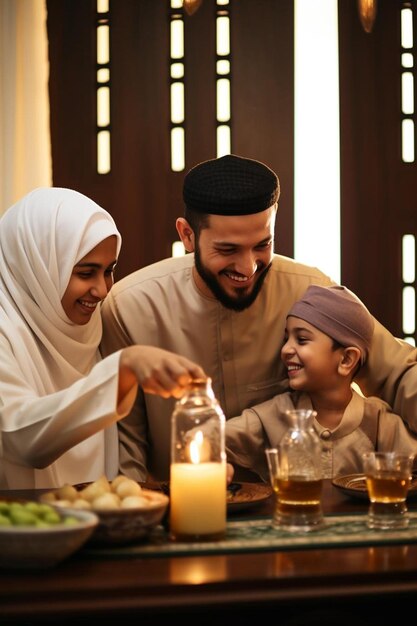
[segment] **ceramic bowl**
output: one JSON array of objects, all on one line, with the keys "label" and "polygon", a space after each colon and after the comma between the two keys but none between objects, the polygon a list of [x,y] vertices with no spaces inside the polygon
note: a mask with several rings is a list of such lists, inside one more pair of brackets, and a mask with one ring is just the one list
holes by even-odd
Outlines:
[{"label": "ceramic bowl", "polygon": [[[63,522],[46,527],[24,526],[0,526],[0,569],[43,569],[53,567],[73,554],[83,546],[92,535],[99,522],[98,518],[92,511],[71,510],[61,509]],[[69,525],[64,524],[64,519],[69,516],[75,517],[79,522]]]},{"label": "ceramic bowl", "polygon": [[109,482],[107,478],[103,476],[93,482],[74,485],[65,485],[52,491],[42,494],[41,501],[60,509],[64,506],[68,510],[91,510],[97,515],[99,522],[90,539],[90,543],[103,544],[124,544],[142,540],[148,536],[152,529],[161,523],[167,511],[170,497],[159,490],[143,487],[138,483],[121,475]]},{"label": "ceramic bowl", "polygon": [[149,534],[153,528],[160,524],[167,510],[169,502],[169,497],[161,492],[146,489],[142,489],[142,495],[146,497],[148,501],[147,505],[143,507],[125,509],[103,510],[96,510],[95,512],[98,517],[99,522],[90,540],[90,543],[99,544],[124,544],[144,540]]}]

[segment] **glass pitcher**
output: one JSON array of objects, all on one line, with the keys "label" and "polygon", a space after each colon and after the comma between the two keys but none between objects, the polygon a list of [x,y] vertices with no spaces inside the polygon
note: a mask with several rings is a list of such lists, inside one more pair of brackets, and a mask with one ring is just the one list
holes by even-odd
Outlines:
[{"label": "glass pitcher", "polygon": [[285,412],[289,422],[289,428],[279,444],[278,449],[266,451],[272,486],[276,494],[276,505],[273,522],[274,526],[289,530],[300,530],[309,531],[323,524],[323,516],[321,500],[322,491],[321,445],[320,440],[313,427],[313,418],[317,415],[314,410],[289,410]]}]

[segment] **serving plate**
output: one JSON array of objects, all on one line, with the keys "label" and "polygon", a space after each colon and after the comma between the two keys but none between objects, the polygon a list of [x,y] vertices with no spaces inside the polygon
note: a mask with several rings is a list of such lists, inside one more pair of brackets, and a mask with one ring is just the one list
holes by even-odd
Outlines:
[{"label": "serving plate", "polygon": [[273,493],[272,487],[265,483],[233,482],[228,485],[227,494],[227,508],[228,512],[232,512],[250,507],[258,504],[268,499]]},{"label": "serving plate", "polygon": [[[238,482],[231,482],[227,488],[227,511],[232,512],[254,506],[266,500],[272,495],[273,491],[270,485],[262,483]],[[159,486],[163,493],[169,496],[169,482],[163,482],[159,484]]]},{"label": "serving plate", "polygon": [[[332,484],[347,495],[358,498],[368,499],[368,495],[366,485],[366,479],[364,474],[350,474],[336,477],[332,480]],[[417,498],[417,474],[413,473],[411,484],[407,497],[408,500],[415,499]]]}]

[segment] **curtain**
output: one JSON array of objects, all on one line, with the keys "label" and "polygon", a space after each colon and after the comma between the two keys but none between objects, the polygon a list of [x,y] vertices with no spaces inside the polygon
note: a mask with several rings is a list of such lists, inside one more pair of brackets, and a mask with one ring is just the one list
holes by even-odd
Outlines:
[{"label": "curtain", "polygon": [[47,31],[46,26],[47,9],[45,0],[0,0],[0,214],[12,204],[35,187],[52,185],[52,171],[50,141],[48,80],[49,76]]}]

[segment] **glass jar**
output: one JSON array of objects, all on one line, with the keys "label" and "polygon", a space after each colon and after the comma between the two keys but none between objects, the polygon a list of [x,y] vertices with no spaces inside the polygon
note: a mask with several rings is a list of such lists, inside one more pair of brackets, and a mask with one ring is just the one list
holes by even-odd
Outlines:
[{"label": "glass jar", "polygon": [[321,500],[322,494],[322,479],[321,446],[320,440],[314,429],[313,418],[318,414],[312,410],[287,410],[286,414],[289,421],[289,428],[279,444],[278,449],[277,504],[274,520],[277,525],[289,529],[311,530],[323,523],[323,516]]},{"label": "glass jar", "polygon": [[172,415],[171,434],[170,499],[170,530],[171,538],[182,541],[211,540],[223,537],[226,529],[226,513],[227,495],[225,439],[225,416],[212,390],[211,378],[194,380],[190,384],[181,399],[177,401]]}]

